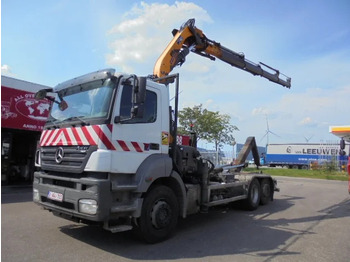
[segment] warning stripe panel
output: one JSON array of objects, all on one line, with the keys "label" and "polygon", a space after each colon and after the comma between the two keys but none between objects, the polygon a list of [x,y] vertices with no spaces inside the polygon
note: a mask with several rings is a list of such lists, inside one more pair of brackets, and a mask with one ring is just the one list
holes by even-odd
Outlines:
[{"label": "warning stripe panel", "polygon": [[54,145],[61,146],[67,145],[67,140],[66,135],[65,133],[66,129],[62,129],[58,134],[56,139],[55,140]]},{"label": "warning stripe panel", "polygon": [[58,146],[91,145],[97,145],[99,149],[115,150],[120,151],[137,152],[141,152],[148,151],[149,143],[143,143],[132,141],[114,140],[116,141],[111,140],[113,125],[110,124],[106,125],[98,125],[78,127],[64,128],[52,130],[43,130],[40,140],[40,146]]},{"label": "warning stripe panel", "polygon": [[72,145],[78,145],[77,140],[75,138],[74,134],[72,130],[72,128],[67,128],[67,134],[69,138],[68,141],[71,141]]},{"label": "warning stripe panel", "polygon": [[130,151],[130,150],[125,141],[119,140],[117,140],[118,143],[123,151]]},{"label": "warning stripe panel", "polygon": [[41,146],[45,143],[48,138],[50,133],[49,130],[45,130],[42,132],[41,139],[40,137],[41,144],[40,144]]},{"label": "warning stripe panel", "polygon": [[81,127],[82,132],[84,133],[85,137],[87,140],[90,146],[91,145],[97,145],[97,141],[94,140],[91,133],[90,132],[86,126],[82,126],[84,127]]},{"label": "warning stripe panel", "polygon": [[137,142],[131,142],[131,143],[137,152],[142,152],[142,150]]},{"label": "warning stripe panel", "polygon": [[55,130],[50,132],[48,138],[47,142],[44,144],[47,146],[51,144],[54,138],[58,132],[58,129]]},{"label": "warning stripe panel", "polygon": [[95,125],[93,126],[92,126],[97,135],[100,139],[100,140],[105,146],[108,150],[116,150],[116,149],[111,141],[105,134],[102,130],[100,126]]},{"label": "warning stripe panel", "polygon": [[75,129],[77,133],[80,138],[80,145],[89,145],[89,143],[87,139],[86,139],[84,134],[81,128],[73,128]]}]

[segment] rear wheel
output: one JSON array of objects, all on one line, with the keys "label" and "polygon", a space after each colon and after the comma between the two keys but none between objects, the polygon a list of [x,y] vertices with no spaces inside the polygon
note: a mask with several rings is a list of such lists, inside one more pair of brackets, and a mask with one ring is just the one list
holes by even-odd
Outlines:
[{"label": "rear wheel", "polygon": [[271,187],[270,179],[266,178],[261,181],[261,193],[260,204],[262,205],[266,205],[271,199],[271,192],[272,194]]},{"label": "rear wheel", "polygon": [[261,190],[259,181],[255,178],[251,181],[251,182],[249,186],[247,199],[245,199],[244,204],[244,208],[251,211],[257,209],[260,203],[261,194]]},{"label": "rear wheel", "polygon": [[152,188],[147,194],[144,200],[140,218],[138,220],[138,228],[139,232],[145,240],[149,243],[156,243],[164,240],[170,237],[174,231],[176,227],[179,214],[179,208],[177,200],[175,195],[171,189],[165,186],[161,185]]}]

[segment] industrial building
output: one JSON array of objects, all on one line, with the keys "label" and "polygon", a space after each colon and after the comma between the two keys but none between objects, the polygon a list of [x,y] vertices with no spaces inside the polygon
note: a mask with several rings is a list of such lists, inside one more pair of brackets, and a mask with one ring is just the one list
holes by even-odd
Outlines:
[{"label": "industrial building", "polygon": [[38,90],[49,87],[17,79],[5,76],[1,76],[1,179],[2,185],[14,185],[27,184],[31,183],[34,169],[34,162],[36,147],[40,138],[40,134],[43,129],[44,125],[49,113],[50,103],[44,100],[38,101],[34,99],[34,95]]}]

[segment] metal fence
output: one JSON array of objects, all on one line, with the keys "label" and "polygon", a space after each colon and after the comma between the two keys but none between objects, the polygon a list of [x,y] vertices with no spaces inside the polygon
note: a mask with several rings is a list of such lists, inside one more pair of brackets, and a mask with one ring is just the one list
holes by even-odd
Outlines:
[{"label": "metal fence", "polygon": [[[348,162],[347,157],[341,157],[337,149],[334,154],[322,154],[318,155],[318,160],[314,162],[310,163],[309,167],[311,168],[309,169],[322,169],[332,171],[345,171]],[[332,148],[339,148],[339,141],[335,140],[329,140],[325,141],[321,141],[320,144],[320,148],[325,148],[323,149]]]}]

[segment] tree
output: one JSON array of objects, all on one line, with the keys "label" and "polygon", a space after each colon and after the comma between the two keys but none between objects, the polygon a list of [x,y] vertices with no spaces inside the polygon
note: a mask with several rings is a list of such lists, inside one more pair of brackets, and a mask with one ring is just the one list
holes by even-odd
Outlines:
[{"label": "tree", "polygon": [[180,133],[188,134],[191,132],[196,132],[197,136],[197,141],[203,139],[215,144],[215,149],[218,150],[222,145],[226,143],[231,144],[234,140],[232,132],[239,129],[235,126],[230,124],[230,116],[225,114],[221,115],[218,111],[216,112],[211,111],[202,108],[202,104],[201,104],[192,108],[188,107],[183,109],[184,110],[179,111],[179,122],[181,126],[179,129]]}]

